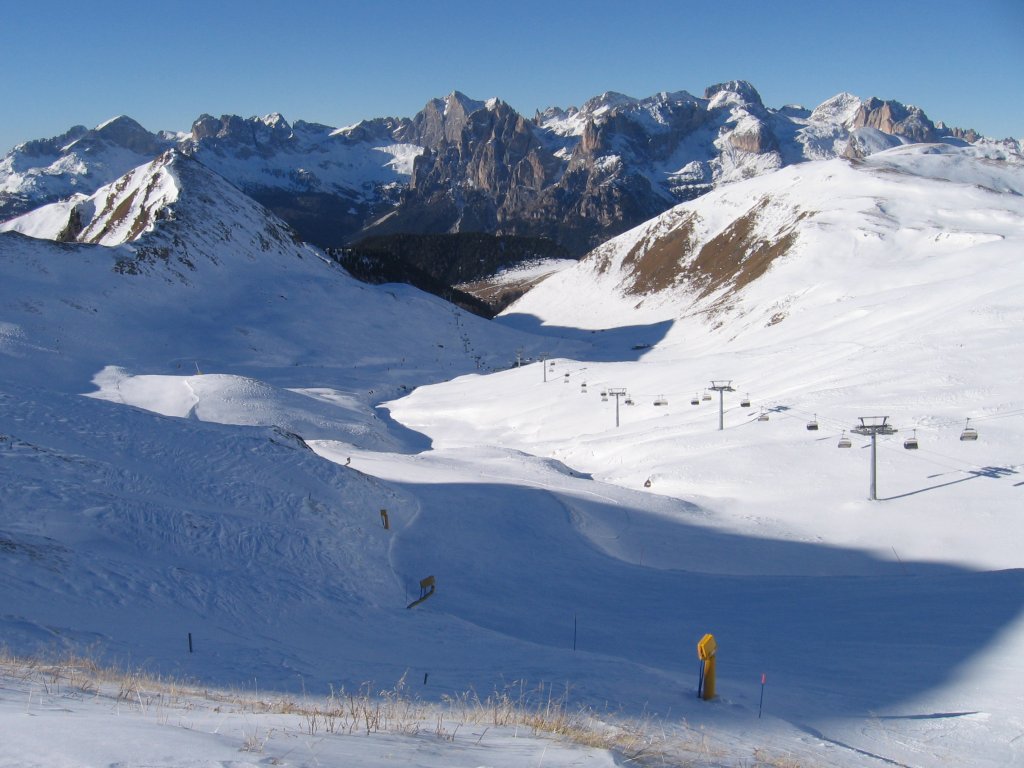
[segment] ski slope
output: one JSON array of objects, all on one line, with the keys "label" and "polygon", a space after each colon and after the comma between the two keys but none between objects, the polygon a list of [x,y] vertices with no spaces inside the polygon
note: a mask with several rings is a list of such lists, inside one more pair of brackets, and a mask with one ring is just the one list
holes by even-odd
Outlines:
[{"label": "ski slope", "polygon": [[[943,181],[903,148],[890,158],[903,172],[837,165],[775,182],[818,203],[801,247],[738,293],[720,325],[680,290],[639,300],[618,293],[615,268],[597,272],[588,261],[550,277],[493,324],[406,288],[361,286],[311,250],[287,243],[246,251],[247,213],[215,260],[195,258],[210,232],[190,240],[195,267],[183,282],[158,262],[134,276],[109,269],[135,246],[69,247],[0,234],[0,504],[0,573],[3,641],[19,654],[74,651],[256,696],[325,697],[334,688],[388,690],[404,679],[408,694],[430,705],[464,693],[544,688],[607,722],[639,723],[665,737],[667,764],[1012,765],[1024,759],[1024,640],[1020,502],[1024,489],[1020,249],[1024,217],[1018,195],[971,176],[967,162]],[[4,666],[0,717],[16,735],[0,751],[13,764],[293,764],[608,765],[626,756],[536,735],[468,727],[454,737],[303,735],[303,719],[247,709],[211,713],[202,697],[150,707],[47,689]],[[879,442],[877,501],[868,501],[869,448],[850,431],[860,416],[887,415],[900,432]],[[718,698],[698,701],[696,643],[708,631],[718,639]],[[689,403],[715,379],[733,377],[719,432],[716,400]],[[720,207],[768,193],[765,177],[721,192]],[[171,167],[183,189],[173,224],[184,227],[193,169]],[[436,577],[437,593],[410,611],[426,576]],[[608,263],[640,236],[636,231],[607,246]],[[850,232],[867,233],[855,255],[838,249]],[[771,325],[772,297],[786,296],[785,319]],[[600,392],[625,387],[635,405],[617,403]],[[973,443],[957,439],[968,417],[980,435]],[[258,754],[238,751],[258,731],[264,736]],[[119,735],[100,746],[91,734],[105,729]],[[540,362],[509,368],[518,351]],[[164,220],[146,237],[171,238]],[[921,448],[901,448],[914,428]],[[854,447],[836,449],[844,430]]]}]

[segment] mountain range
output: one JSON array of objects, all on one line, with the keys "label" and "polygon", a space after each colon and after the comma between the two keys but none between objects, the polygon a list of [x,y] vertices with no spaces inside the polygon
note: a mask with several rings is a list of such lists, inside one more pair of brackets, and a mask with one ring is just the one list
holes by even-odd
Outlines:
[{"label": "mountain range", "polygon": [[[795,106],[767,108],[750,82],[734,81],[709,86],[700,97],[681,91],[637,99],[610,91],[571,109],[549,108],[528,119],[500,100],[477,101],[457,92],[429,101],[414,118],[376,118],[343,129],[299,121],[290,124],[279,114],[251,117],[200,115],[188,133],[150,132],[126,115],[90,130],[78,125],[61,136],[19,144],[0,160],[0,222],[58,201],[68,216],[55,239],[79,240],[88,196],[171,148],[197,160],[278,215],[305,241],[333,250],[348,268],[366,279],[399,279],[438,293],[493,275],[495,269],[539,257],[578,257],[610,238],[679,204],[729,183],[804,162],[838,157],[861,158],[901,144],[923,142],[1000,144],[1009,154],[1021,155],[1019,141],[992,142],[973,132],[933,122],[917,107],[841,93],[811,110]],[[420,236],[478,235],[457,263],[415,258],[423,246]]]},{"label": "mountain range", "polygon": [[[317,732],[285,706],[276,716],[214,692],[207,713],[134,677],[120,691],[18,677],[0,663],[0,713],[5,757],[20,764],[239,762],[227,717],[259,730],[264,762],[316,766],[347,743],[375,753],[357,764],[466,765],[523,765],[523,731],[489,716],[456,731],[450,715],[480,692],[529,706],[560,700],[593,732],[623,731],[634,745],[628,753],[594,745],[555,760],[545,745],[528,755],[530,764],[623,764],[635,755],[672,764],[836,765],[999,766],[1020,763],[1024,586],[1020,549],[1024,429],[1024,165],[1017,142],[995,142],[928,123],[918,112],[841,96],[814,110],[756,110],[742,83],[697,98],[669,95],[641,102],[611,95],[584,108],[515,119],[500,102],[440,99],[413,120],[381,120],[341,131],[269,119],[202,119],[193,134],[149,134],[125,118],[20,147],[3,160],[6,202],[22,211],[0,226],[0,629],[9,652],[36,660],[69,652],[166,676],[303,701],[360,690],[447,707],[399,734]],[[602,241],[578,259],[552,258],[576,251],[539,231],[452,231],[447,214],[480,221],[497,199],[556,203],[593,185],[589,204],[571,210]],[[409,267],[440,273],[438,292],[469,280],[511,302],[493,321],[392,279],[409,251]],[[323,249],[267,206],[285,200],[310,214],[325,200],[360,223],[344,249]],[[645,189],[666,208],[631,227],[611,213],[604,230],[597,205]],[[720,642],[717,700],[697,699],[694,645],[708,632]],[[893,427],[873,445],[861,425],[876,418]],[[427,577],[437,590],[410,609]],[[99,721],[75,716],[88,701]],[[399,234],[411,220],[437,225]]]}]

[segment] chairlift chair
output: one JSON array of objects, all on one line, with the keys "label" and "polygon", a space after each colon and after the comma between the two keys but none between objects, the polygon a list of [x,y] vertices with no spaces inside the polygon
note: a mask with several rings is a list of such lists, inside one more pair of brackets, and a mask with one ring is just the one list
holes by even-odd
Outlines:
[{"label": "chairlift chair", "polygon": [[709,401],[713,398],[712,397],[710,393],[711,392],[705,391],[701,399],[704,401]]},{"label": "chairlift chair", "polygon": [[959,439],[962,441],[974,441],[978,439],[978,434],[975,428],[974,428],[969,425],[970,419],[968,418],[966,422],[965,427],[961,433]]},{"label": "chairlift chair", "polygon": [[751,405],[750,398],[749,400],[749,395],[748,395],[742,399],[740,405],[741,407],[745,408],[749,408]]},{"label": "chairlift chair", "polygon": [[769,416],[767,412],[763,408],[761,412],[756,421],[769,421]]},{"label": "chairlift chair", "polygon": [[700,403],[700,399],[699,394],[697,394],[691,400],[691,405],[699,405]]},{"label": "chairlift chair", "polygon": [[919,447],[917,438],[916,437],[916,428],[911,437],[907,438],[904,442],[904,448],[908,450],[915,450]]},{"label": "chairlift chair", "polygon": [[844,430],[837,445],[838,448],[851,448],[852,444],[851,440],[845,435],[845,431]]},{"label": "chairlift chair", "polygon": [[602,391],[601,394],[601,399],[604,403],[608,401],[608,394],[606,391]]},{"label": "chairlift chair", "polygon": [[654,406],[667,406],[668,402],[666,398],[662,395],[653,401]]},{"label": "chairlift chair", "polygon": [[632,398],[627,396],[624,401],[625,406],[630,406],[634,405],[634,402]]},{"label": "chairlift chair", "polygon": [[819,427],[816,418],[816,413],[814,418],[806,424],[806,429],[809,431],[818,431]]}]

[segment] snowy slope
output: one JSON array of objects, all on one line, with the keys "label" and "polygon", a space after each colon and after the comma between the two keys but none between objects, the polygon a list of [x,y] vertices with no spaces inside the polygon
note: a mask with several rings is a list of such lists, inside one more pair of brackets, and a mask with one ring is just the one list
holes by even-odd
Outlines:
[{"label": "snowy slope", "polygon": [[[100,229],[139,234],[119,245],[56,244],[0,233],[0,575],[3,637],[18,652],[72,648],[211,683],[322,696],[333,686],[391,688],[403,675],[413,695],[435,703],[445,696],[546,687],[607,719],[636,718],[671,738],[670,763],[835,765],[1009,765],[1021,759],[1024,572],[1019,554],[1022,415],[1020,178],[977,157],[925,148],[903,148],[865,162],[802,166],[738,184],[676,210],[546,279],[497,324],[470,317],[408,288],[361,286],[203,166],[174,154],[122,188],[166,190],[144,226]],[[374,764],[396,754],[411,764],[605,764],[625,756],[501,741],[493,755],[481,750],[491,736],[478,730],[439,755],[436,743],[388,738],[372,749],[323,738],[323,753]],[[172,711],[196,727],[195,743],[138,718],[118,725],[157,744],[129,755],[106,748],[98,759],[174,764],[168,753],[208,760],[226,753],[216,723]],[[673,270],[727,231],[737,243],[788,242],[759,272]],[[46,702],[46,726],[64,733],[71,722],[101,723],[99,712],[39,691],[23,697],[13,672],[0,703],[0,721],[17,725],[27,701]],[[868,449],[834,447],[859,416],[886,412],[901,431],[879,447],[879,501],[867,502]],[[720,640],[718,700],[696,700],[696,642],[707,631]],[[735,377],[720,433],[712,403],[688,404],[717,376]],[[33,727],[5,748],[13,762],[40,764],[43,741]],[[76,742],[61,755],[72,765],[95,763],[87,732],[72,728]],[[316,759],[269,740],[267,758],[304,766]],[[253,715],[244,727],[294,734],[295,723]],[[437,594],[408,611],[427,575],[436,576]],[[618,429],[608,387],[629,388]],[[552,360],[502,371],[518,352]],[[974,444],[956,439],[967,416],[981,433]],[[921,449],[904,452],[899,441],[916,426]],[[767,696],[759,719],[760,679],[767,673]],[[749,391],[754,409],[739,408],[739,395]]]},{"label": "snowy slope", "polygon": [[151,134],[131,118],[121,115],[89,130],[79,125],[59,137],[26,142],[17,146],[0,159],[0,202],[19,213],[76,194],[89,194],[152,158],[172,145],[172,139]]},{"label": "snowy slope", "polygon": [[[1010,743],[1019,731],[1022,699],[1010,681],[1022,672],[1020,510],[1024,392],[1024,276],[1018,259],[1024,236],[1021,171],[994,165],[979,151],[919,146],[893,150],[859,163],[838,161],[789,169],[711,193],[605,245],[575,267],[549,277],[505,313],[505,322],[561,335],[606,339],[606,357],[556,360],[544,383],[539,367],[423,388],[391,406],[398,420],[431,436],[435,450],[471,456],[485,444],[552,458],[604,482],[690,503],[660,513],[687,526],[676,534],[647,520],[632,507],[597,527],[590,516],[579,524],[602,552],[634,564],[688,571],[674,593],[697,638],[701,618],[729,633],[732,663],[748,652],[778,661],[799,647],[785,671],[808,682],[791,714],[794,722],[847,701],[852,708],[825,727],[806,724],[807,732],[908,765],[933,765],[970,757],[967,764],[996,765],[1021,757]],[[933,713],[962,713],[924,734],[893,724],[901,748],[856,719],[895,705],[891,693],[906,685],[895,697],[924,721]],[[880,440],[876,502],[869,501],[868,440],[850,433],[860,416],[887,415],[899,434]],[[937,626],[946,610],[958,615],[956,626],[977,629],[973,647],[938,681],[926,671],[957,629]],[[715,274],[701,258],[703,246],[725,238],[748,257]],[[725,395],[724,431],[717,431],[717,395],[703,399],[712,379],[730,379],[737,392]],[[615,428],[616,400],[599,396],[613,386],[625,388],[633,405],[619,401],[620,428]],[[654,348],[637,350],[645,328],[669,328]],[[983,436],[975,443],[958,440],[967,417]],[[998,604],[1008,611],[987,631],[982,617]],[[628,619],[636,627],[656,623],[649,611]],[[945,595],[934,604],[921,592],[929,583]],[[973,598],[959,590],[995,578]],[[748,261],[759,257],[768,265],[752,277]],[[881,673],[878,665],[905,653],[905,660]],[[698,574],[719,574],[726,580],[707,585]],[[985,729],[969,721],[969,713],[984,713]],[[645,584],[619,605],[657,588]],[[844,431],[855,447],[836,450]],[[901,446],[912,435],[920,442],[915,452]],[[937,749],[934,738],[948,739],[949,751]],[[738,403],[748,391],[753,408]]]}]

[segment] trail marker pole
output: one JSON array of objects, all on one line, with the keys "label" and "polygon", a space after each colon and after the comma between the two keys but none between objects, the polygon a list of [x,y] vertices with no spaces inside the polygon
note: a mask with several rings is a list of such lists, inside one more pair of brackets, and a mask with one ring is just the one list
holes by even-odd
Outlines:
[{"label": "trail marker pole", "polygon": [[731,386],[731,380],[712,380],[710,389],[719,393],[719,423],[718,427],[719,431],[724,430],[724,392],[731,392],[736,391]]},{"label": "trail marker pole", "polygon": [[575,653],[577,646],[577,615],[574,611],[574,622],[573,645],[573,650]]},{"label": "trail marker pole", "polygon": [[764,696],[764,692],[766,681],[766,674],[762,672],[761,681],[761,687],[758,718],[760,719],[762,714]]},{"label": "trail marker pole", "polygon": [[189,653],[193,653],[193,645],[192,634],[190,631],[188,634],[188,641]]}]

